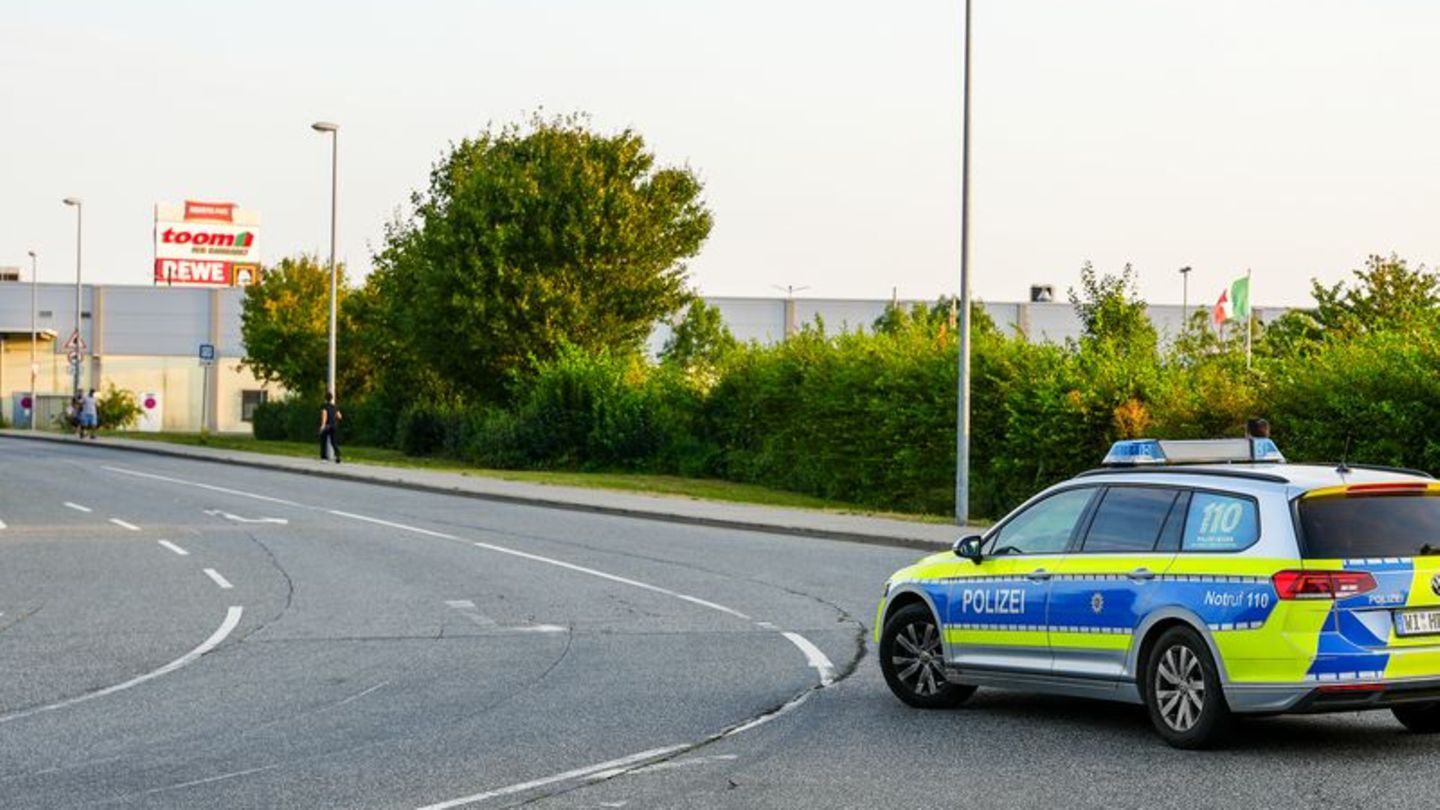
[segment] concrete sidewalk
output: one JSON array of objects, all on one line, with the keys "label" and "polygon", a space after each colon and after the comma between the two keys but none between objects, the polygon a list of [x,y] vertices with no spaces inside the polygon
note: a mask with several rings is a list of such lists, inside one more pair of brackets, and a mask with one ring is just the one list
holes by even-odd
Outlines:
[{"label": "concrete sidewalk", "polygon": [[450,472],[360,464],[333,465],[310,459],[148,441],[107,438],[82,442],[68,435],[17,430],[0,430],[0,437],[124,451],[273,470],[517,504],[724,528],[936,550],[949,547],[962,533],[957,527],[815,510],[753,505],[670,496],[512,481]]}]

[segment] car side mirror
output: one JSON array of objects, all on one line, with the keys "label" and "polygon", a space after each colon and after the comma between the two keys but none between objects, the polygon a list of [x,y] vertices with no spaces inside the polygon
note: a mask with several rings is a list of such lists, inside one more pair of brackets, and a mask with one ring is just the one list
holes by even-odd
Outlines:
[{"label": "car side mirror", "polygon": [[956,541],[953,547],[953,551],[957,556],[967,559],[979,565],[983,557],[981,551],[983,539],[978,533],[962,537]]}]

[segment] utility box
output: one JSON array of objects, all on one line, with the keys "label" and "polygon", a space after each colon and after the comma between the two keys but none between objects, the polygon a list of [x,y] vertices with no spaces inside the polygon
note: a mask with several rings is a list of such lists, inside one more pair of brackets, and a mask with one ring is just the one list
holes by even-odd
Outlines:
[{"label": "utility box", "polygon": [[23,392],[13,392],[12,403],[12,423],[15,428],[29,428],[34,417],[35,402],[32,393],[27,391]]},{"label": "utility box", "polygon": [[141,392],[138,397],[138,403],[140,407],[140,414],[136,424],[136,429],[141,432],[149,432],[156,433],[162,431],[163,421],[163,402],[160,392]]}]

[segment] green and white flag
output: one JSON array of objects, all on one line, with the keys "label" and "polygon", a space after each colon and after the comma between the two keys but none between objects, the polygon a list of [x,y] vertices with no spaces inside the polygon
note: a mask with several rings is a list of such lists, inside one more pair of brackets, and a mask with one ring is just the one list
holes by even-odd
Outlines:
[{"label": "green and white flag", "polygon": [[1250,279],[1248,275],[1236,280],[1231,284],[1229,297],[1231,308],[1230,319],[1248,319],[1250,315]]},{"label": "green and white flag", "polygon": [[1228,290],[1223,291],[1212,311],[1212,319],[1217,326],[1236,319],[1248,319],[1250,315],[1250,298],[1249,289],[1251,276],[1247,275],[1233,282]]}]

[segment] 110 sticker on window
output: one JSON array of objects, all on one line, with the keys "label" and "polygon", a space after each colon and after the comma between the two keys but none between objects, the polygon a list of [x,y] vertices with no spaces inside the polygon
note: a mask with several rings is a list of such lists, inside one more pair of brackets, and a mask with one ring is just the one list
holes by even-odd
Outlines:
[{"label": "110 sticker on window", "polygon": [[1254,543],[1258,536],[1258,526],[1255,503],[1249,499],[1210,493],[1196,492],[1191,498],[1182,545],[1184,551],[1218,551],[1242,549]]}]

